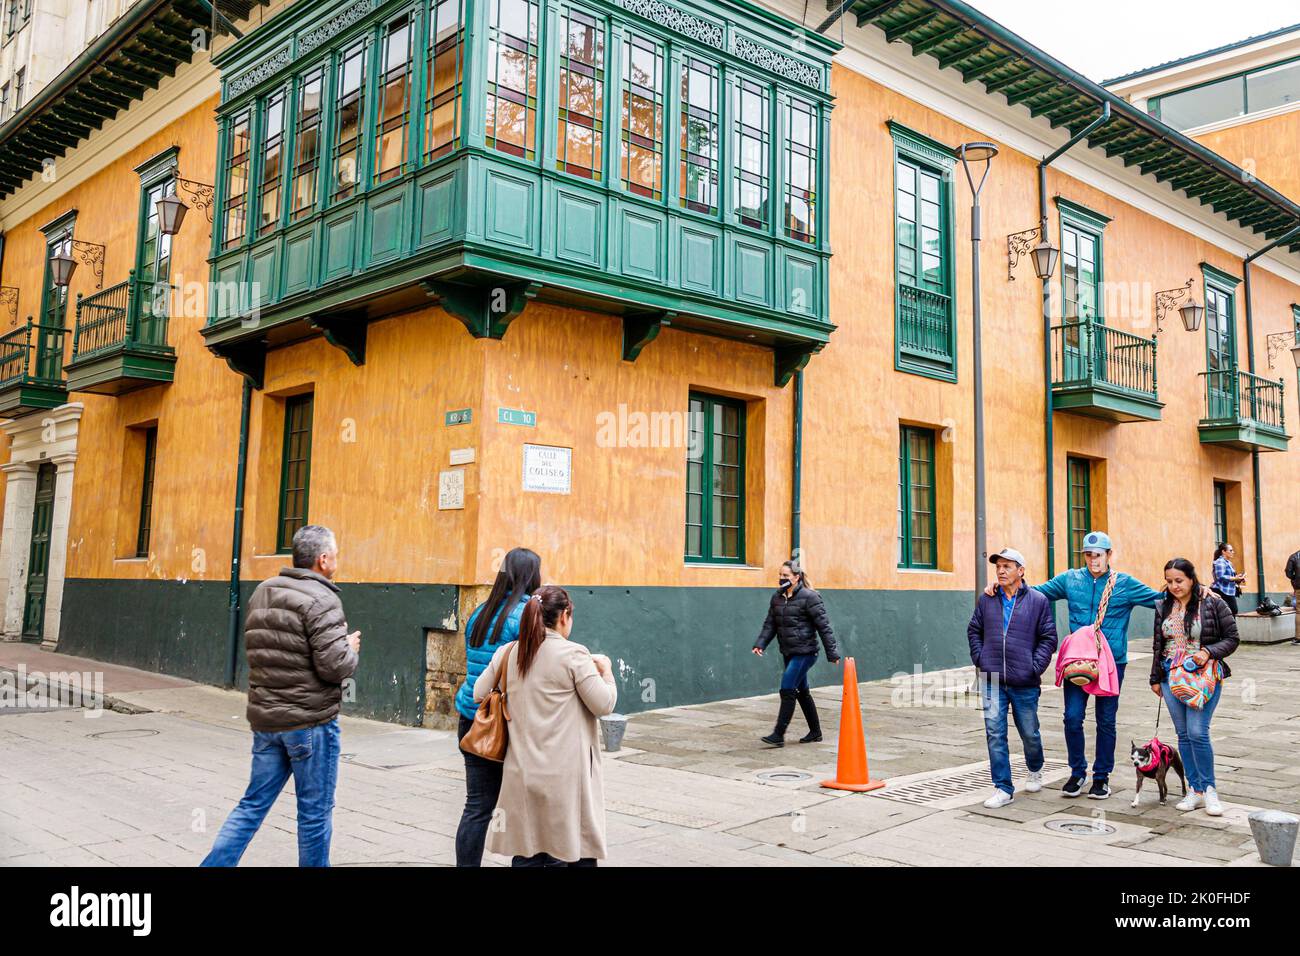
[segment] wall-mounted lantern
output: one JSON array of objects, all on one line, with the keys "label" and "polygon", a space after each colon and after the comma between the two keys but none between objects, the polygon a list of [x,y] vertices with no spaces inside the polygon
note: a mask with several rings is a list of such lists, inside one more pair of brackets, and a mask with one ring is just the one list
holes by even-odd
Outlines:
[{"label": "wall-mounted lantern", "polygon": [[[1053,276],[1059,256],[1059,249],[1052,244],[1045,234],[1044,229],[1040,226],[1018,232],[1008,236],[1008,281],[1016,281],[1013,272],[1022,257],[1028,255],[1033,263],[1035,272],[1039,279],[1045,281]],[[1041,238],[1039,242],[1031,247],[1030,243],[1037,237]]]},{"label": "wall-mounted lantern", "polygon": [[76,261],[66,252],[60,252],[50,257],[51,276],[54,285],[61,288],[65,288],[69,285],[77,267]]},{"label": "wall-mounted lantern", "polygon": [[96,278],[96,289],[102,288],[103,272],[106,247],[101,244],[68,238],[68,252],[60,251],[49,257],[52,280],[56,287],[65,288],[69,285],[79,263],[90,266]]},{"label": "wall-mounted lantern", "polygon": [[160,234],[167,236],[174,236],[179,232],[189,208],[179,196],[173,194],[161,196],[156,202],[156,209]]},{"label": "wall-mounted lantern", "polygon": [[1200,327],[1205,307],[1197,301],[1191,290],[1194,284],[1194,278],[1189,278],[1185,286],[1155,293],[1155,316],[1157,324],[1156,334],[1163,332],[1163,322],[1169,310],[1181,301],[1178,310],[1184,328],[1190,332],[1196,332]]}]

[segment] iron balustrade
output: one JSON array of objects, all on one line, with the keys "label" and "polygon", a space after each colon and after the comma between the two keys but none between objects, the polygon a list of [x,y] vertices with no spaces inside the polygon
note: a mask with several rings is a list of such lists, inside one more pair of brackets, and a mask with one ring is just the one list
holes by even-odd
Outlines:
[{"label": "iron balustrade", "polygon": [[1090,321],[1057,325],[1051,328],[1052,342],[1053,389],[1108,387],[1155,400],[1158,396],[1157,363],[1157,341],[1155,337],[1147,338]]},{"label": "iron balustrade", "polygon": [[900,283],[898,287],[899,303],[898,309],[900,346],[905,350],[927,356],[948,359],[952,354],[952,323],[951,300],[949,296]]},{"label": "iron balustrade", "polygon": [[64,384],[62,370],[65,329],[61,327],[44,325],[29,317],[25,323],[0,337],[0,389],[18,385],[36,384],[59,387]]},{"label": "iron balustrade", "polygon": [[1202,424],[1219,424],[1242,425],[1267,429],[1278,432],[1285,432],[1284,401],[1284,380],[1273,381],[1235,368],[1199,373],[1204,380],[1204,406]]},{"label": "iron balustrade", "polygon": [[77,295],[76,326],[73,344],[73,361],[105,352],[136,346],[165,347],[171,287],[168,283],[139,281],[132,270],[127,280],[90,296]]}]

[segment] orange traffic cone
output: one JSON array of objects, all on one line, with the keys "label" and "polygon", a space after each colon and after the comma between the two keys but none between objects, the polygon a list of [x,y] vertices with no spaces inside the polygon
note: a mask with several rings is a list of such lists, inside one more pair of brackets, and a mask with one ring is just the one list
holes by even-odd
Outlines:
[{"label": "orange traffic cone", "polygon": [[822,787],[843,790],[862,792],[878,789],[886,786],[884,781],[870,779],[869,774],[864,732],[859,700],[855,660],[851,657],[844,660],[844,682],[841,714],[836,779],[821,782]]}]

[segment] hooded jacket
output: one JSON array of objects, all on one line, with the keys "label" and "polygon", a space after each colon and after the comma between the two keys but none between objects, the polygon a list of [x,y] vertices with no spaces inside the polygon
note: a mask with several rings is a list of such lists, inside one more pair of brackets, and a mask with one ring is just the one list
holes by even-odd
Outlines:
[{"label": "hooded jacket", "polygon": [[347,641],[348,630],[337,585],[310,569],[284,568],[280,574],[259,584],[252,595],[245,624],[245,644],[249,670],[247,718],[254,731],[281,732],[315,726],[335,719],[340,709],[343,681],[355,672],[359,659]]}]

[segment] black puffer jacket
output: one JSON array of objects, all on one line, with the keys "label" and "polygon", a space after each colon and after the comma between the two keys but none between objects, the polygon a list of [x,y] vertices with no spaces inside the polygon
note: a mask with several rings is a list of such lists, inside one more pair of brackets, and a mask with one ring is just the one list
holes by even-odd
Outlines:
[{"label": "black puffer jacket", "polygon": [[775,636],[778,640],[780,651],[785,656],[816,654],[818,650],[817,639],[819,635],[826,651],[827,659],[832,662],[840,660],[840,653],[820,594],[809,586],[797,585],[792,595],[787,598],[779,588],[772,596],[768,613],[755,647],[764,650]]},{"label": "black puffer jacket", "polygon": [[[1239,636],[1235,618],[1226,602],[1212,591],[1208,596],[1202,597],[1198,610],[1201,621],[1200,647],[1208,653],[1211,659],[1220,660],[1223,678],[1231,677],[1231,671],[1225,659],[1238,648]],[[1166,638],[1163,629],[1167,599],[1163,598],[1156,603],[1153,645],[1153,660],[1149,679],[1152,685],[1163,683],[1167,678],[1163,665]],[[1171,609],[1178,614],[1175,602]]]},{"label": "black puffer jacket", "polygon": [[259,584],[251,597],[245,625],[245,644],[249,668],[248,721],[254,731],[279,732],[315,726],[335,718],[340,708],[343,681],[352,675],[359,663],[347,640],[348,631],[337,586],[323,576],[309,569],[283,568],[279,575]]}]

